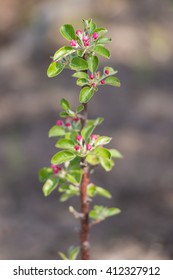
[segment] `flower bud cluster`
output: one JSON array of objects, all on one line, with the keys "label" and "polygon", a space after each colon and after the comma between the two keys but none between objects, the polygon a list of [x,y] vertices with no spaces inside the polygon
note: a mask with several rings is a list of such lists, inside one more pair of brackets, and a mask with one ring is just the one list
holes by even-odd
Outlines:
[{"label": "flower bud cluster", "polygon": [[77,135],[76,138],[77,143],[74,147],[74,148],[77,152],[81,152],[80,153],[85,155],[86,153],[90,151],[94,148],[94,144],[97,138],[97,135],[92,134],[90,137],[89,141],[87,142],[89,143],[85,143],[81,135]]},{"label": "flower bud cluster", "polygon": [[74,124],[80,121],[80,118],[78,117],[70,118],[72,117],[67,117],[65,122],[60,119],[57,120],[56,123],[57,126],[62,126],[62,127],[70,129],[72,126]]},{"label": "flower bud cluster", "polygon": [[78,38],[79,39],[75,40],[74,39],[70,41],[70,45],[75,48],[77,48],[81,46],[82,47],[87,47],[91,46],[92,43],[99,38],[99,34],[96,32],[94,32],[90,37],[89,34],[87,32],[83,32],[83,31],[78,29],[77,31],[76,29],[76,34]]},{"label": "flower bud cluster", "polygon": [[54,175],[55,173],[55,175],[58,174],[61,170],[62,172],[62,167],[61,167],[58,165],[51,164],[51,167]]}]

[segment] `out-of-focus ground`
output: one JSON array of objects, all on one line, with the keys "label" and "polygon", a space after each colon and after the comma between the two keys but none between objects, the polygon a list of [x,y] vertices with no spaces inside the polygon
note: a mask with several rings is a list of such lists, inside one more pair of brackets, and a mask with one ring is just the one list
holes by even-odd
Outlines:
[{"label": "out-of-focus ground", "polygon": [[81,26],[81,19],[92,17],[100,26],[107,27],[114,42],[108,46],[112,53],[112,59],[108,61],[102,60],[102,66],[111,65],[119,70],[118,76],[122,83],[121,89],[103,86],[89,106],[90,117],[103,116],[105,121],[98,131],[113,138],[111,146],[120,150],[124,156],[123,161],[117,161],[112,173],[105,173],[99,168],[92,178],[95,183],[109,189],[113,194],[113,198],[110,202],[98,198],[97,202],[112,206],[116,206],[122,209],[121,215],[107,220],[93,229],[91,233],[92,251],[92,259],[171,259],[173,255],[173,35],[173,1],[147,0],[143,1],[113,0],[86,1],[72,0],[54,1],[8,0],[4,1],[0,0],[0,154],[0,259],[56,259],[58,250],[65,251],[70,244],[78,245],[78,224],[67,210],[69,203],[60,204],[56,192],[47,198],[43,197],[36,173],[43,166],[49,165],[49,161],[55,150],[54,145],[55,141],[47,138],[47,131],[56,122],[60,108],[57,102],[63,97],[69,99],[75,107],[78,97],[78,90],[69,70],[53,80],[46,77],[46,70],[50,61],[49,57],[65,42],[59,33],[59,27],[65,23],[73,23],[76,28]]}]

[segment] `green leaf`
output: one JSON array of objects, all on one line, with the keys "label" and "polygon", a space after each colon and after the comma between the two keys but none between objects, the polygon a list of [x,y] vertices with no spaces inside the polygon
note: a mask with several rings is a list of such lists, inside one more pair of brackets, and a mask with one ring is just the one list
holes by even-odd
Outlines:
[{"label": "green leaf", "polygon": [[78,113],[84,110],[84,106],[82,104],[78,106],[76,110],[77,114]]},{"label": "green leaf", "polygon": [[61,136],[65,135],[65,131],[63,127],[55,125],[56,126],[54,126],[49,130],[48,135],[50,137],[54,137]]},{"label": "green leaf", "polygon": [[76,83],[77,85],[82,87],[83,86],[87,85],[88,84],[88,80],[84,79],[80,79],[82,78],[76,80],[78,81]]},{"label": "green leaf", "polygon": [[75,31],[72,25],[66,24],[60,27],[60,32],[62,36],[66,39],[70,41],[70,40],[74,39],[75,40],[76,38]]},{"label": "green leaf", "polygon": [[99,158],[101,166],[106,170],[104,171],[108,171],[107,172],[111,170],[113,166],[113,161],[112,160],[101,157]]},{"label": "green leaf", "polygon": [[99,37],[96,42],[98,43],[96,44],[104,44],[112,42],[112,39],[111,38],[103,37]]},{"label": "green leaf", "polygon": [[59,180],[60,179],[56,177],[52,177],[48,179],[44,184],[42,190],[44,194],[44,196],[46,196],[50,195],[51,192],[57,187]]},{"label": "green leaf", "polygon": [[91,211],[89,213],[89,217],[95,220],[101,221],[108,217],[119,214],[121,211],[120,209],[116,208],[109,208],[98,205],[95,205]]},{"label": "green leaf", "polygon": [[69,46],[65,46],[59,49],[59,50],[55,52],[53,59],[54,61],[57,60],[58,60],[67,56],[77,51],[73,48]]},{"label": "green leaf", "polygon": [[98,33],[99,36],[101,36],[105,34],[105,32],[106,34],[108,30],[104,28],[97,28],[93,31],[97,33]]},{"label": "green leaf", "polygon": [[110,159],[111,159],[111,154],[108,149],[101,147],[96,147],[94,151],[94,152],[99,158]]},{"label": "green leaf", "polygon": [[77,257],[79,253],[80,249],[81,248],[77,247],[71,246],[68,251],[68,255],[70,260],[76,260]]},{"label": "green leaf", "polygon": [[105,136],[100,136],[100,138],[99,136],[95,142],[95,146],[101,145],[105,145],[109,143],[112,139],[112,138]]},{"label": "green leaf", "polygon": [[70,140],[66,139],[60,139],[56,144],[55,146],[58,148],[65,149],[74,149],[74,142]]},{"label": "green leaf", "polygon": [[110,67],[106,66],[105,68],[104,66],[104,74],[107,69],[109,71],[109,75],[113,75],[117,73],[118,73],[118,71],[113,69],[114,68]]},{"label": "green leaf", "polygon": [[98,157],[92,154],[88,154],[86,158],[86,161],[90,164],[94,166],[99,164],[100,162]]},{"label": "green leaf", "polygon": [[88,124],[82,129],[81,134],[84,140],[87,141],[90,136],[92,133],[95,127],[95,126],[91,124],[92,125]]},{"label": "green leaf", "polygon": [[109,199],[112,197],[110,193],[110,192],[103,188],[98,186],[92,185],[94,184],[89,184],[87,188],[87,192],[90,197],[95,197],[93,196],[99,195],[105,197]]},{"label": "green leaf", "polygon": [[107,190],[101,187],[97,186],[96,187],[96,191],[98,195],[105,197],[109,199],[112,197],[111,193]]},{"label": "green leaf", "polygon": [[61,63],[57,62],[52,62],[49,66],[47,72],[47,76],[50,78],[54,77],[58,75],[62,72],[65,67],[65,65]]},{"label": "green leaf", "polygon": [[62,108],[66,111],[70,109],[70,105],[68,101],[67,100],[63,98],[63,99],[60,100],[60,104]]},{"label": "green leaf", "polygon": [[83,72],[77,72],[73,74],[72,77],[80,78],[84,79],[88,79],[88,77],[87,73]]},{"label": "green leaf", "polygon": [[72,171],[66,175],[66,179],[70,182],[74,184],[80,184],[82,176],[82,171],[80,170],[75,170],[77,171]]},{"label": "green leaf", "polygon": [[105,82],[107,85],[111,85],[116,87],[120,87],[121,84],[119,79],[115,77],[107,77],[105,80]]},{"label": "green leaf", "polygon": [[46,180],[53,174],[52,169],[52,168],[45,167],[43,168],[39,171],[39,178],[40,182],[44,182]]},{"label": "green leaf", "polygon": [[52,157],[51,162],[53,164],[60,164],[66,162],[66,161],[70,161],[76,157],[76,156],[73,152],[64,150],[61,151],[57,153]]},{"label": "green leaf", "polygon": [[59,116],[63,118],[65,118],[69,116],[69,114],[68,113],[63,111],[64,112],[60,112]]},{"label": "green leaf", "polygon": [[65,193],[61,195],[60,200],[62,202],[63,202],[74,196],[78,196],[79,194],[79,187],[73,186],[74,185],[70,185],[64,190],[63,191],[61,187],[60,191],[63,192],[61,191],[65,192]]},{"label": "green leaf", "polygon": [[97,56],[90,56],[90,58],[89,56],[87,61],[88,63],[88,67],[91,73],[92,71],[92,73],[96,72],[96,71],[98,67],[99,61]]},{"label": "green leaf", "polygon": [[102,46],[98,46],[94,47],[93,51],[99,55],[104,56],[102,57],[110,58],[110,54],[109,50]]},{"label": "green leaf", "polygon": [[77,71],[87,70],[88,69],[88,65],[87,61],[82,58],[78,57],[74,57],[74,59],[73,57],[70,63],[70,68]]},{"label": "green leaf", "polygon": [[110,152],[112,157],[117,158],[123,158],[123,156],[118,150],[114,149],[109,149]]},{"label": "green leaf", "polygon": [[79,99],[80,103],[88,103],[89,101],[92,97],[94,93],[94,89],[91,87],[85,86],[87,87],[84,87],[81,89]]},{"label": "green leaf", "polygon": [[66,255],[62,252],[58,252],[59,256],[64,260],[69,260]]}]

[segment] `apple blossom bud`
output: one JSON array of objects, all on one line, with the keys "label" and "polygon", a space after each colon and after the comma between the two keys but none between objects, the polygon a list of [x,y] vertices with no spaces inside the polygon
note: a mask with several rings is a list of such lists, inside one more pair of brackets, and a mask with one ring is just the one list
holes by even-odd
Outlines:
[{"label": "apple blossom bud", "polygon": [[101,80],[101,84],[104,85],[105,84],[105,80]]},{"label": "apple blossom bud", "polygon": [[90,136],[91,140],[95,141],[98,137],[96,136],[98,135],[93,134]]},{"label": "apple blossom bud", "polygon": [[91,85],[92,87],[96,87],[96,83],[92,83]]},{"label": "apple blossom bud", "polygon": [[57,120],[56,123],[57,126],[62,126],[63,125],[63,121],[61,120]]},{"label": "apple blossom bud", "polygon": [[89,77],[90,79],[94,79],[94,74],[90,74]]},{"label": "apple blossom bud", "polygon": [[77,122],[81,119],[78,117],[77,117],[73,118],[74,123],[75,122]]},{"label": "apple blossom bud", "polygon": [[105,71],[106,76],[107,75],[109,74],[109,70],[107,68]]},{"label": "apple blossom bud", "polygon": [[71,125],[71,123],[67,122],[65,125],[66,127],[70,127]]},{"label": "apple blossom bud", "polygon": [[92,149],[92,145],[91,144],[87,144],[86,146],[86,150],[89,151]]},{"label": "apple blossom bud", "polygon": [[77,135],[76,138],[76,140],[80,142],[81,140],[82,142],[82,136],[81,135]]},{"label": "apple blossom bud", "polygon": [[84,41],[84,45],[85,47],[89,46],[89,41]]},{"label": "apple blossom bud", "polygon": [[77,46],[77,42],[75,40],[71,40],[70,43],[71,46],[76,47]]},{"label": "apple blossom bud", "polygon": [[79,145],[75,145],[74,147],[76,151],[80,151],[80,147],[81,148]]},{"label": "apple blossom bud", "polygon": [[78,35],[82,34],[82,31],[80,30],[76,30],[76,35]]},{"label": "apple blossom bud", "polygon": [[98,33],[94,32],[92,36],[92,37],[94,40],[98,39],[99,36]]},{"label": "apple blossom bud", "polygon": [[89,34],[85,35],[82,39],[84,42],[89,40],[89,35],[87,35]]}]

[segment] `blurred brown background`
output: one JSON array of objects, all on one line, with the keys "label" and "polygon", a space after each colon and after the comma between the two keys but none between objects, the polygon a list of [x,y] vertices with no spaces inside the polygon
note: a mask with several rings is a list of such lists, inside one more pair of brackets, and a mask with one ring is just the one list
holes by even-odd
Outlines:
[{"label": "blurred brown background", "polygon": [[171,259],[173,255],[173,97],[173,0],[147,0],[143,1],[129,0],[101,0],[97,1],[87,0],[83,1],[75,0],[36,0],[0,0],[0,160],[0,259],[56,259],[58,250],[66,251],[70,244],[78,245],[78,222],[73,219],[67,210],[68,204],[78,203],[75,199],[61,205],[58,200],[59,195],[56,191],[48,198],[43,197],[37,175],[38,170],[43,166],[47,166],[55,150],[54,145],[55,141],[47,138],[47,132],[57,119],[60,108],[58,104],[60,98],[65,97],[75,105],[78,99],[78,89],[69,71],[65,71],[58,78],[47,79],[46,71],[50,61],[49,57],[66,41],[59,35],[59,27],[65,23],[72,23],[77,28],[82,28],[81,19],[90,17],[102,27],[106,27],[114,42],[108,46],[112,53],[111,61],[102,60],[101,66],[110,65],[119,70],[118,76],[122,83],[121,88],[102,87],[89,106],[90,117],[104,116],[105,121],[97,132],[113,137],[112,146],[120,150],[124,156],[123,161],[118,161],[111,173],[106,173],[99,168],[93,177],[93,181],[103,187],[107,187],[113,194],[113,198],[110,202],[98,198],[97,203],[118,207],[123,210],[121,215],[109,219],[92,229],[91,239],[92,245],[92,258],[97,259]]}]

